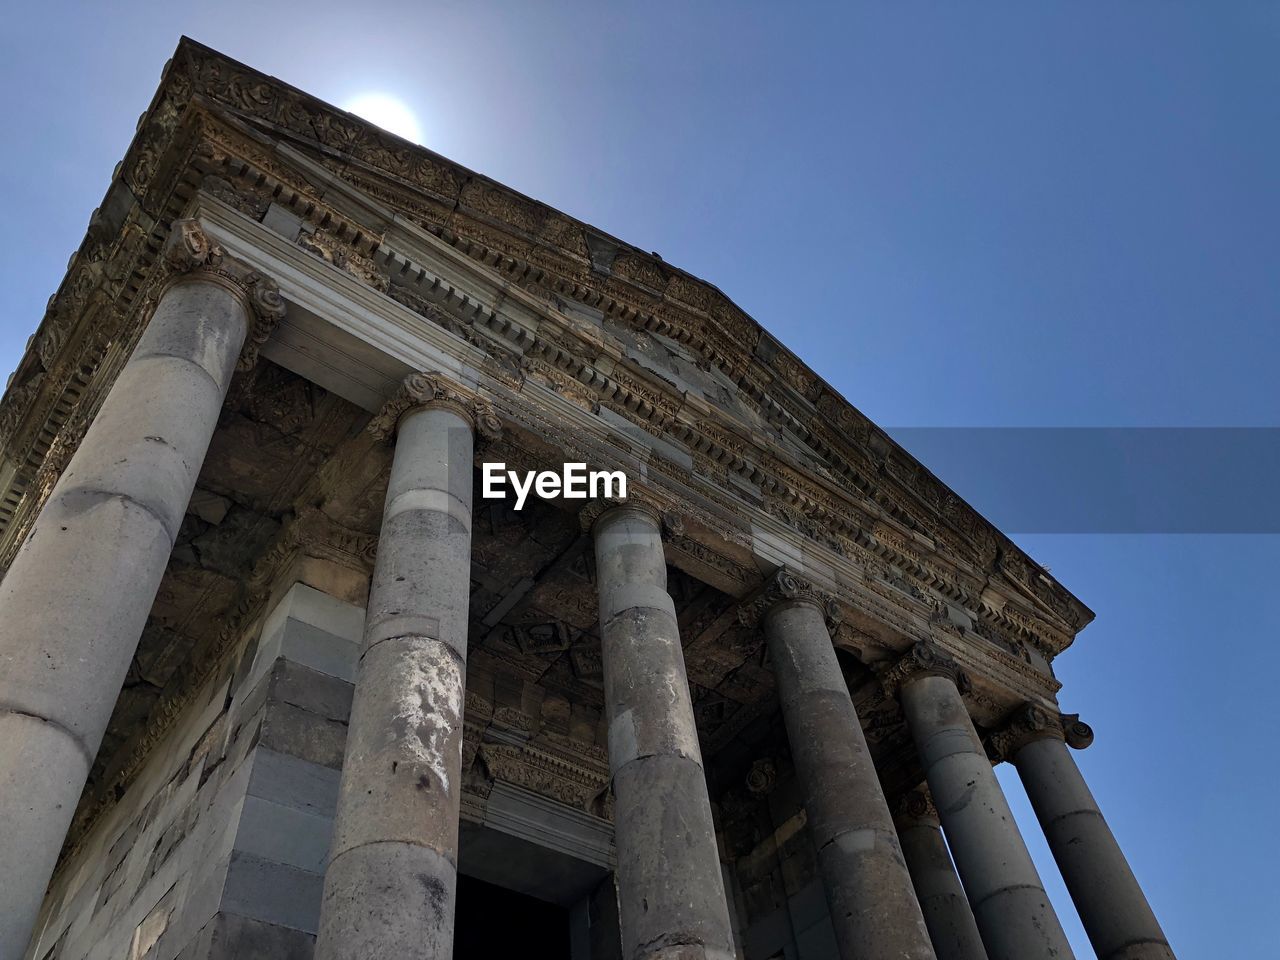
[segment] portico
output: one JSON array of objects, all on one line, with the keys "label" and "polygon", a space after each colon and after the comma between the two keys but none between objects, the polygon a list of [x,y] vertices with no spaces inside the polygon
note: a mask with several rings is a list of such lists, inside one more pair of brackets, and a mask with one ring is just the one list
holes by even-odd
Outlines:
[{"label": "portico", "polygon": [[[662,960],[769,956],[1062,958],[1072,955],[992,771],[990,753],[1016,764],[1099,957],[1173,956],[1064,744],[1080,731],[1062,721],[1051,663],[1093,614],[719,292],[637,250],[189,42],[179,49],[148,117],[0,408],[5,494],[0,540],[0,818],[19,826],[1,836],[0,960],[78,956],[449,957],[462,875],[568,910],[572,956]],[[628,483],[583,501],[536,487],[521,506],[482,496],[486,462],[524,473],[579,463]],[[926,789],[937,818],[902,818],[903,798]],[[539,890],[531,862],[561,879]]]}]

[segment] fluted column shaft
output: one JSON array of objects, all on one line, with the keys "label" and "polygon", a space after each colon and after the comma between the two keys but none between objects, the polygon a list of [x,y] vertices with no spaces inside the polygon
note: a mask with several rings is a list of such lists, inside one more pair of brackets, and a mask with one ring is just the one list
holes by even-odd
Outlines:
[{"label": "fluted column shaft", "polygon": [[317,960],[379,960],[451,957],[453,946],[470,569],[473,435],[471,419],[454,404],[416,406],[399,416],[396,444],[369,600],[363,649],[357,674],[329,862],[326,870],[316,950]]},{"label": "fluted column shaft", "polygon": [[[0,865],[0,960],[16,960],[24,951],[67,830],[149,614],[211,438],[251,321],[250,293],[221,275],[197,271],[176,281],[162,294],[151,320],[0,584]],[[280,313],[284,304],[271,288]]]},{"label": "fluted column shaft", "polygon": [[925,794],[917,791],[907,796],[895,817],[899,840],[934,949],[938,960],[988,960],[973,913],[950,856],[935,809]]},{"label": "fluted column shaft", "polygon": [[1012,759],[1099,960],[1173,960],[1174,955],[1146,898],[1063,739],[1052,735],[1030,740],[1014,751]]},{"label": "fluted column shaft", "polygon": [[764,614],[763,626],[775,672],[790,748],[804,797],[805,808],[842,960],[878,960],[885,957],[932,960],[935,956],[874,765],[821,611],[813,601],[782,599]]},{"label": "fluted column shaft", "polygon": [[901,702],[952,853],[990,960],[1062,960],[1075,957],[1050,902],[952,676],[915,671],[901,683]]},{"label": "fluted column shaft", "polygon": [[595,523],[594,532],[610,766],[613,784],[618,897],[623,955],[627,960],[728,960],[734,956],[731,928],[674,605],[666,589],[666,567],[658,518],[639,506],[621,506],[608,510]]}]

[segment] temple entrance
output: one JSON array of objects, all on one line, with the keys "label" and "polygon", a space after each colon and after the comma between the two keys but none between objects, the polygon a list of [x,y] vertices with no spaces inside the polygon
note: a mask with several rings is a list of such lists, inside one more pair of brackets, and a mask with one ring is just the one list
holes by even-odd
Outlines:
[{"label": "temple entrance", "polygon": [[488,958],[518,956],[527,960],[571,960],[570,911],[564,907],[461,874],[458,879],[454,941],[454,960],[484,960]]},{"label": "temple entrance", "polygon": [[620,960],[621,953],[612,870],[612,830],[606,821],[511,784],[495,782],[485,806],[483,823],[465,819],[460,823],[454,957],[458,960],[486,960],[491,957],[515,956],[540,960]]}]

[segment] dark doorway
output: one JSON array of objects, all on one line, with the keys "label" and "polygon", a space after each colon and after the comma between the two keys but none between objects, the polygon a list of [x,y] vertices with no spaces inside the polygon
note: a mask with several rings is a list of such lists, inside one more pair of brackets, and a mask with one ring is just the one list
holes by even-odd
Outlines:
[{"label": "dark doorway", "polygon": [[489,960],[493,958],[517,956],[525,960],[570,960],[570,931],[568,910],[557,905],[460,874],[458,878],[454,943],[454,960]]}]

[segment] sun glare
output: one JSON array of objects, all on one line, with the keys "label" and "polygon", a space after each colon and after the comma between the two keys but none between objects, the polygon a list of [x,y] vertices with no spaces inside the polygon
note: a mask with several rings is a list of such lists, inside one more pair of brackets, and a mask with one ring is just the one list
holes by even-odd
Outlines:
[{"label": "sun glare", "polygon": [[384,129],[416,144],[421,144],[423,136],[418,120],[411,109],[398,99],[389,95],[380,93],[369,93],[354,98],[345,105],[346,110]]}]

